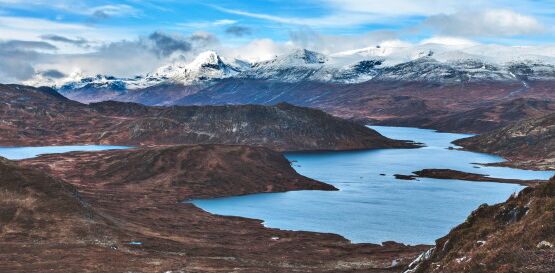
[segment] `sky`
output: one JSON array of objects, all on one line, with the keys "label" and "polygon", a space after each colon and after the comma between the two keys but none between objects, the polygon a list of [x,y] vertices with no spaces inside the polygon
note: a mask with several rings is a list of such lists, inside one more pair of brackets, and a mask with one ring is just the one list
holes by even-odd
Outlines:
[{"label": "sky", "polygon": [[109,74],[119,76],[129,76],[149,72],[161,65],[178,60],[188,60],[203,50],[215,50],[226,56],[254,61],[269,59],[292,48],[307,48],[328,54],[383,44],[418,44],[430,42],[456,44],[497,44],[511,46],[555,45],[555,1],[549,0],[299,0],[233,0],[205,1],[185,0],[126,0],[122,1],[58,0],[0,0],[0,82],[21,82],[37,76],[59,78],[74,74]]}]

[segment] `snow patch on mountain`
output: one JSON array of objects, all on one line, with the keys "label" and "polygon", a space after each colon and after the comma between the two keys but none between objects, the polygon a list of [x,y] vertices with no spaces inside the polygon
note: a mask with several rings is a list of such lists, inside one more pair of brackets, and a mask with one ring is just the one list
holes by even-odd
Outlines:
[{"label": "snow patch on mountain", "polygon": [[210,51],[199,54],[191,63],[176,63],[159,68],[150,76],[153,78],[168,80],[175,83],[186,85],[197,84],[204,81],[227,78],[237,75],[240,71],[240,67],[236,67],[226,64],[216,52]]},{"label": "snow patch on mountain", "polygon": [[493,45],[475,45],[455,46],[438,43],[411,45],[400,42],[388,42],[384,44],[326,55],[305,49],[297,49],[267,61],[258,62],[253,64],[242,60],[228,60],[211,51],[201,53],[191,62],[176,62],[159,68],[151,73],[130,78],[120,78],[103,75],[89,77],[76,73],[64,79],[49,79],[40,75],[26,83],[34,86],[43,85],[56,87],[63,92],[88,89],[120,91],[139,89],[165,84],[191,86],[201,86],[208,85],[218,80],[229,78],[267,80],[285,82],[315,81],[342,84],[351,84],[374,80],[401,81],[428,81],[442,83],[453,83],[471,81],[508,81],[555,80],[555,47],[549,46],[527,47],[516,47]]},{"label": "snow patch on mountain", "polygon": [[238,60],[231,61],[228,65],[216,52],[210,51],[199,54],[191,63],[177,62],[158,68],[155,72],[130,78],[120,78],[106,75],[84,76],[78,73],[61,80],[52,80],[39,75],[26,83],[35,86],[50,86],[59,88],[63,91],[88,88],[119,90],[129,90],[146,88],[152,86],[162,84],[195,85],[201,85],[210,81],[219,79],[228,78],[237,75],[240,71],[251,64]]},{"label": "snow patch on mountain", "polygon": [[312,51],[304,49],[299,49],[285,55],[277,57],[271,60],[257,63],[253,65],[251,69],[246,70],[237,76],[241,78],[272,80],[286,82],[313,81],[323,82],[346,83],[354,83],[371,80],[376,74],[376,66],[381,65],[381,61],[377,60],[361,60],[359,59],[354,62],[348,58],[328,56]]}]

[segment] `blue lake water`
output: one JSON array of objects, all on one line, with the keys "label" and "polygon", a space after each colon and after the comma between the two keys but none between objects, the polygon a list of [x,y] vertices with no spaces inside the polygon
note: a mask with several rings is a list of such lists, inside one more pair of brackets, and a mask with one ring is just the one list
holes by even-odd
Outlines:
[{"label": "blue lake water", "polygon": [[447,149],[453,140],[469,136],[461,134],[439,133],[432,130],[391,127],[370,127],[391,138],[411,140],[423,143],[427,146],[419,149],[388,149],[346,152],[288,153],[287,158],[294,162],[293,166],[301,174],[333,185],[341,190],[336,192],[314,191],[301,191],[281,193],[260,194],[204,200],[193,200],[194,204],[211,213],[262,219],[265,226],[274,228],[335,233],[357,243],[379,243],[390,240],[410,244],[429,244],[448,233],[450,229],[464,221],[471,211],[484,203],[492,204],[504,201],[512,194],[523,189],[521,185],[434,179],[420,179],[416,181],[395,180],[393,174],[406,174],[426,168],[446,168],[475,173],[488,174],[495,177],[526,179],[547,179],[555,174],[551,172],[528,171],[501,167],[479,167],[471,163],[486,163],[499,162],[504,159],[492,155]]},{"label": "blue lake water", "polygon": [[106,150],[123,149],[127,149],[131,147],[123,146],[96,145],[95,145],[84,145],[80,146],[55,146],[33,147],[0,147],[0,156],[4,157],[11,160],[18,160],[35,157],[44,154],[51,154],[71,152],[78,151],[99,151]]}]

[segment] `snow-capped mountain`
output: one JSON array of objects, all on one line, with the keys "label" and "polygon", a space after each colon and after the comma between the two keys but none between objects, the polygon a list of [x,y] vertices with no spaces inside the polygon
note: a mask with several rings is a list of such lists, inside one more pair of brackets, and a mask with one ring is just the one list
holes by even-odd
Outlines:
[{"label": "snow-capped mountain", "polygon": [[[555,50],[546,47],[543,52],[534,48],[528,50],[521,47],[515,49],[517,53],[510,51],[505,46],[497,49],[505,54],[493,53],[494,49],[490,46],[458,48],[435,44],[406,47],[396,44],[392,46],[377,46],[327,55],[304,49],[298,49],[270,60],[252,64],[246,61],[238,60],[228,61],[212,51],[203,52],[190,62],[178,62],[163,66],[151,73],[130,78],[120,78],[103,75],[88,77],[73,75],[61,83],[40,77],[33,80],[28,84],[54,86],[63,93],[70,93],[76,90],[109,90],[112,95],[132,90],[149,88],[162,85],[203,87],[227,78],[265,80],[289,83],[307,81],[342,84],[359,83],[372,80],[397,81],[407,81],[447,83],[491,81],[555,80]],[[482,48],[488,55],[480,54],[478,48]]]},{"label": "snow-capped mountain", "polygon": [[324,55],[319,53],[303,49],[299,49],[285,55],[277,57],[271,60],[253,64],[251,68],[245,71],[238,76],[241,78],[245,78],[271,80],[277,80],[287,82],[293,82],[301,80],[311,80],[314,76],[316,74],[327,67],[328,58]]},{"label": "snow-capped mountain", "polygon": [[547,61],[538,61],[538,57],[531,59],[516,58],[510,62],[495,62],[493,58],[486,58],[459,50],[447,51],[443,45],[429,45],[415,48],[406,48],[396,47],[392,48],[376,47],[335,54],[328,56],[308,50],[296,50],[287,55],[281,56],[269,61],[254,64],[252,68],[237,75],[237,77],[270,80],[285,82],[314,81],[347,84],[359,83],[371,80],[407,81],[447,83],[489,81],[554,80],[555,78],[555,66],[549,63],[550,57],[543,58]]},{"label": "snow-capped mountain", "polygon": [[216,52],[210,51],[199,54],[191,63],[177,63],[164,66],[156,70],[150,77],[158,79],[169,80],[175,83],[179,83],[185,85],[195,84],[211,80],[227,78],[237,75],[240,71],[241,67],[226,64]]},{"label": "snow-capped mountain", "polygon": [[446,83],[466,82],[471,81],[505,81],[516,80],[516,76],[511,74],[510,72],[494,65],[476,60],[470,59],[446,62],[440,62],[431,57],[423,57],[412,61],[381,69],[375,80],[402,81],[408,81]]},{"label": "snow-capped mountain", "polygon": [[377,60],[359,60],[351,63],[342,61],[340,58],[332,58],[320,53],[304,49],[298,49],[288,54],[277,57],[271,60],[257,63],[253,65],[251,69],[246,70],[237,76],[241,78],[271,80],[283,82],[313,81],[320,82],[347,83],[356,83],[369,80],[377,74],[376,70],[377,66],[381,65],[381,61]]},{"label": "snow-capped mountain", "polygon": [[53,86],[57,88],[63,93],[71,92],[72,90],[85,89],[107,89],[115,91],[122,91],[146,88],[162,84],[188,85],[202,85],[211,81],[235,76],[245,67],[251,65],[239,60],[234,60],[229,64],[223,61],[221,57],[216,53],[212,51],[208,51],[200,54],[190,63],[178,62],[161,67],[152,73],[144,75],[140,75],[130,78],[121,78],[105,75],[88,76],[77,75],[73,75],[60,83],[60,81],[53,81],[40,76],[27,83],[31,85],[40,85]]}]

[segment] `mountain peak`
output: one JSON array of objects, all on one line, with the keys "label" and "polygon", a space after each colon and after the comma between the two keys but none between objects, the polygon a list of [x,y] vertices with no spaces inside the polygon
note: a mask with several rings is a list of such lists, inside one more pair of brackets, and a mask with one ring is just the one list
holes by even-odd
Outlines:
[{"label": "mountain peak", "polygon": [[305,49],[295,49],[290,53],[277,59],[283,61],[291,63],[312,64],[322,64],[327,63],[328,59],[326,55],[313,51]]},{"label": "mountain peak", "polygon": [[322,64],[327,62],[328,58],[323,54],[305,49],[298,49],[293,52],[290,56],[305,61],[305,63],[310,64]]},{"label": "mountain peak", "polygon": [[239,69],[225,63],[217,53],[213,51],[206,51],[201,53],[190,63],[176,63],[159,68],[153,76],[159,78],[169,79],[174,82],[185,84],[190,84],[197,83],[214,79],[220,79],[230,77],[240,72]]},{"label": "mountain peak", "polygon": [[221,58],[216,52],[212,51],[206,51],[201,53],[188,65],[192,68],[200,68],[205,67],[218,68],[225,65]]}]

